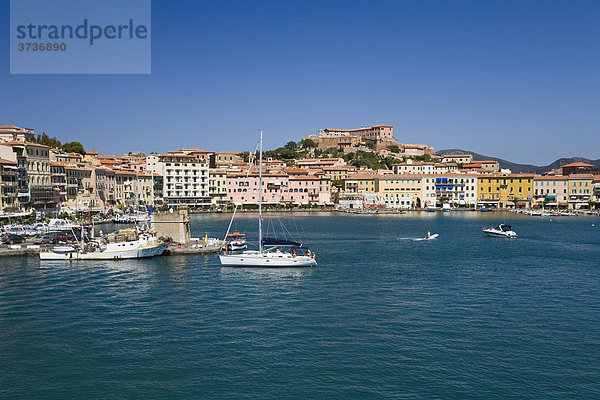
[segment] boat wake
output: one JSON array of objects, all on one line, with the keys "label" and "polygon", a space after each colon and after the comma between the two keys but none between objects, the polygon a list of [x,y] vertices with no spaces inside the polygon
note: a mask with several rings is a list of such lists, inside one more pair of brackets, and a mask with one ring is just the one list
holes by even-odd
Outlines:
[{"label": "boat wake", "polygon": [[429,237],[398,237],[397,240],[401,240],[420,241],[426,241],[436,239],[438,236],[438,234],[434,234]]}]

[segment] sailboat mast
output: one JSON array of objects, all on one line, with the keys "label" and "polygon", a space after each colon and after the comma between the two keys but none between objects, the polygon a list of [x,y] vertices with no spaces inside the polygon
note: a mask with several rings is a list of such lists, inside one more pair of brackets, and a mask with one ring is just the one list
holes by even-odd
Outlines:
[{"label": "sailboat mast", "polygon": [[258,185],[259,193],[259,216],[258,220],[259,240],[259,251],[262,255],[263,250],[262,237],[262,169],[263,147],[262,143],[263,139],[263,132],[261,128],[260,132],[259,147],[259,187]]}]

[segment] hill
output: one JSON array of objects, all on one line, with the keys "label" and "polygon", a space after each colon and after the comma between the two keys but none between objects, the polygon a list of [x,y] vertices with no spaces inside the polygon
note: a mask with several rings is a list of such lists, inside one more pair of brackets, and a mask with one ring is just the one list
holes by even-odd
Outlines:
[{"label": "hill", "polygon": [[600,159],[592,160],[586,158],[580,157],[561,158],[546,166],[538,166],[527,164],[514,163],[497,157],[483,155],[470,151],[458,149],[448,149],[436,152],[440,155],[453,154],[472,154],[475,161],[476,160],[495,160],[499,162],[500,168],[505,168],[509,169],[514,173],[519,173],[523,172],[541,174],[574,162],[581,162],[591,164],[600,167]]}]

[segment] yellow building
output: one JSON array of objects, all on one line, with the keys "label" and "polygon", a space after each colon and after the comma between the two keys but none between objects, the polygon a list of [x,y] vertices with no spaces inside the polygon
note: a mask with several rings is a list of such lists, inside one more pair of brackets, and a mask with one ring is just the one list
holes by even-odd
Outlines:
[{"label": "yellow building", "polygon": [[422,175],[406,174],[399,175],[395,174],[378,178],[376,186],[379,201],[389,208],[420,208],[422,200]]},{"label": "yellow building", "polygon": [[327,167],[323,168],[323,172],[331,181],[335,181],[342,180],[348,177],[349,172],[351,173],[357,169],[352,166],[337,166],[335,167]]},{"label": "yellow building", "polygon": [[593,174],[571,174],[568,178],[568,205],[569,209],[587,208],[593,192]]},{"label": "yellow building", "polygon": [[376,174],[358,173],[353,174],[349,174],[346,178],[342,178],[343,191],[347,193],[376,193],[376,185],[377,179],[382,176]]},{"label": "yellow building", "polygon": [[532,197],[534,176],[533,174],[487,174],[478,176],[478,204],[496,208],[526,208],[530,207]]}]

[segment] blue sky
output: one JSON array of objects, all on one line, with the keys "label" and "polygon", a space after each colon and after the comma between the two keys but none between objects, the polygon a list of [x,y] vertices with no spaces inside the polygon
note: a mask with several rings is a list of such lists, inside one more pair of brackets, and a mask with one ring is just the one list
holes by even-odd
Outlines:
[{"label": "blue sky", "polygon": [[461,148],[514,161],[547,164],[559,157],[580,156],[600,159],[600,1],[218,1],[152,1],[152,75],[9,75],[9,1],[0,0],[0,55],[0,123],[30,127],[65,141],[80,140],[87,149],[118,155],[126,151],[162,152],[180,147],[199,147],[211,150],[247,150],[255,148],[258,128],[265,129],[265,146],[274,148],[323,128],[353,128],[380,123],[393,124],[395,136],[403,143],[427,143],[438,149]]}]

